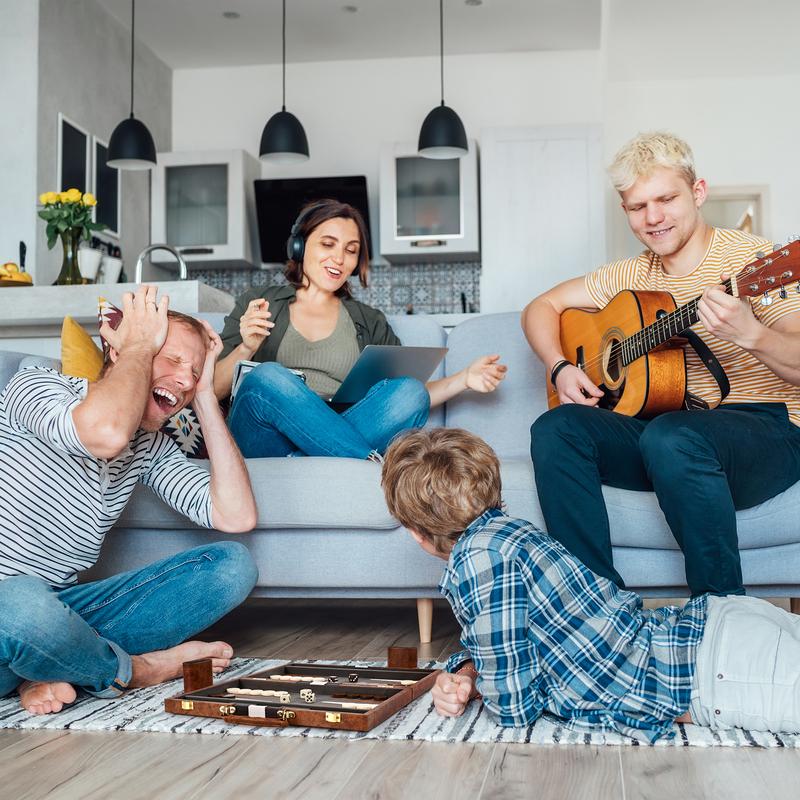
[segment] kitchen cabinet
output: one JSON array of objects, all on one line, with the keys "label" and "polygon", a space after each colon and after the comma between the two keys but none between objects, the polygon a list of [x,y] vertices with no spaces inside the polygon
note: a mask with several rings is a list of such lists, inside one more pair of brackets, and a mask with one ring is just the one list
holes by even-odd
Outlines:
[{"label": "kitchen cabinet", "polygon": [[562,281],[586,273],[606,261],[604,196],[606,179],[602,157],[601,128],[593,125],[487,128],[481,132],[481,238],[482,246],[480,296],[480,313],[519,311],[534,297]]},{"label": "kitchen cabinet", "polygon": [[380,167],[380,254],[391,262],[472,260],[479,256],[478,174],[476,142],[470,140],[468,154],[459,159],[430,159],[419,156],[415,143],[397,143],[382,147]]},{"label": "kitchen cabinet", "polygon": [[252,267],[260,261],[254,198],[254,180],[260,176],[259,161],[243,150],[224,151],[172,152],[158,154],[157,165],[152,174],[151,211],[151,241],[170,244],[179,250],[190,268]]}]

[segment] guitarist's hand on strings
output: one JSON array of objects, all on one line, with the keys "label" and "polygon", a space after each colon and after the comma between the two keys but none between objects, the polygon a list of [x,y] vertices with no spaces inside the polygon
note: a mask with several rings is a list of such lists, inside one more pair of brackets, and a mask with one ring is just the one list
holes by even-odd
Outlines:
[{"label": "guitarist's hand on strings", "polygon": [[[751,349],[758,336],[762,326],[753,313],[750,301],[746,298],[738,298],[726,293],[721,285],[706,288],[697,307],[699,319],[709,333],[723,340],[731,342],[745,349]],[[721,280],[726,281],[728,276],[723,274]]]},{"label": "guitarist's hand on strings", "polygon": [[592,406],[596,406],[604,393],[591,381],[583,370],[571,364],[561,369],[556,376],[555,385],[561,405],[571,403]]}]

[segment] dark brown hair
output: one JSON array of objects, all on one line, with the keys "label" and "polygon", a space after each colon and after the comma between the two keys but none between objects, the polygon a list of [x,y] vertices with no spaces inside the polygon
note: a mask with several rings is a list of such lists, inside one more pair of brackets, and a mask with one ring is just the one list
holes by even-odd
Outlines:
[{"label": "dark brown hair", "polygon": [[[368,284],[369,270],[369,254],[367,229],[363,217],[355,207],[334,199],[322,199],[308,204],[301,209],[298,218],[311,209],[300,225],[297,234],[306,240],[315,229],[328,220],[340,218],[353,220],[357,226],[359,235],[358,276],[361,286],[366,288]],[[287,281],[296,288],[301,288],[304,284],[303,264],[290,259],[287,263],[283,273]],[[350,285],[346,281],[335,293],[337,297],[351,297]]]},{"label": "dark brown hair", "polygon": [[470,523],[488,509],[501,507],[501,478],[498,458],[490,446],[479,437],[463,429],[434,428],[411,431],[395,440],[385,454],[382,472],[382,486],[390,513],[407,528],[415,531],[433,544],[438,553],[447,554]]}]

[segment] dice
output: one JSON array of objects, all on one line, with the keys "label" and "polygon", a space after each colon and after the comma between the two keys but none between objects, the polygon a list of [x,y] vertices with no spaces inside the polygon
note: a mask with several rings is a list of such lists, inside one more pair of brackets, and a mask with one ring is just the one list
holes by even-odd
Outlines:
[{"label": "dice", "polygon": [[308,703],[313,703],[315,700],[315,694],[310,688],[300,689],[300,695],[301,699]]}]

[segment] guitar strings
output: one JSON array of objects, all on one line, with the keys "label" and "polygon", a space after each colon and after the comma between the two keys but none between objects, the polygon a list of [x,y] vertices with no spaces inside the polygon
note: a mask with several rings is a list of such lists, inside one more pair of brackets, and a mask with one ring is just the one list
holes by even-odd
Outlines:
[{"label": "guitar strings", "polygon": [[[669,339],[679,335],[698,321],[696,317],[697,307],[702,296],[700,296],[658,319],[652,323],[611,346],[608,352],[608,361],[616,360],[622,353],[623,361],[626,354],[635,354],[624,366],[628,365],[644,355],[656,346],[662,344]],[[605,360],[606,353],[604,352],[584,362],[583,369],[594,367]],[[731,278],[722,283],[727,293],[731,288]],[[672,332],[672,323],[680,324],[681,327]],[[643,344],[646,348],[637,354],[637,348]],[[655,343],[655,337],[663,337],[663,341]],[[649,335],[653,343],[648,346],[647,339]],[[683,320],[683,314],[687,313],[687,321]]]}]

